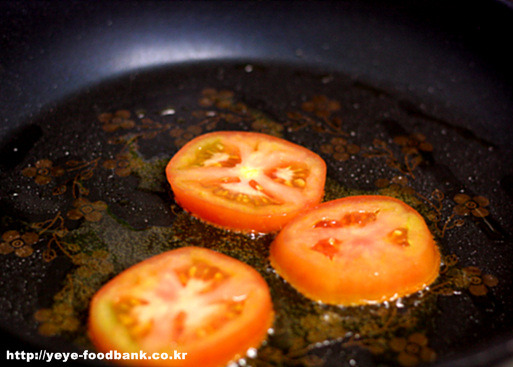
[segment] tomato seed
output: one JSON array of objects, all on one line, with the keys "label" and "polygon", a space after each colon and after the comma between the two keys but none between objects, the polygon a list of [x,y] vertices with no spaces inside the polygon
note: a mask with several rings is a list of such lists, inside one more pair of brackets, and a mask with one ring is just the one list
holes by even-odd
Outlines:
[{"label": "tomato seed", "polygon": [[408,241],[408,232],[407,228],[396,228],[388,234],[388,239],[389,237],[390,241],[401,246],[408,246],[410,245]]},{"label": "tomato seed", "polygon": [[322,220],[315,223],[314,228],[333,228],[342,227],[342,225],[339,221],[335,220]]},{"label": "tomato seed", "polygon": [[342,241],[339,240],[335,238],[330,238],[328,239],[323,239],[317,242],[312,248],[312,250],[319,252],[326,256],[331,260],[332,260],[335,255],[339,252],[339,248]]}]

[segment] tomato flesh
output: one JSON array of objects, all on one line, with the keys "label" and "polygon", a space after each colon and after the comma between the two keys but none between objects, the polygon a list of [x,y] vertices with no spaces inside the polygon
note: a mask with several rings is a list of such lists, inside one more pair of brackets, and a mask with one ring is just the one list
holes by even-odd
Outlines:
[{"label": "tomato flesh", "polygon": [[241,231],[249,231],[266,233],[281,229],[287,222],[300,212],[319,203],[323,197],[326,172],[325,162],[316,154],[305,148],[282,139],[259,133],[228,131],[222,131],[202,135],[187,143],[169,162],[166,169],[167,178],[172,188],[176,201],[185,209],[197,217],[220,227]]},{"label": "tomato flesh", "polygon": [[298,216],[283,228],[271,245],[270,254],[271,263],[278,273],[294,287],[309,298],[329,304],[350,305],[357,305],[382,302],[404,296],[420,290],[432,283],[438,276],[440,264],[440,253],[425,222],[419,213],[403,202],[394,198],[382,196],[353,196],[324,203]]},{"label": "tomato flesh", "polygon": [[265,338],[273,320],[272,305],[268,286],[258,272],[240,261],[207,249],[195,247],[185,247],[155,256],[128,269],[116,277],[98,291],[90,303],[89,333],[94,345],[101,351],[117,350],[121,353],[145,351],[149,354],[166,352],[171,355],[176,351],[187,354],[185,359],[177,360],[168,359],[128,360],[119,361],[127,364],[155,366],[223,366],[231,360],[242,357],[249,348],[258,347]]}]

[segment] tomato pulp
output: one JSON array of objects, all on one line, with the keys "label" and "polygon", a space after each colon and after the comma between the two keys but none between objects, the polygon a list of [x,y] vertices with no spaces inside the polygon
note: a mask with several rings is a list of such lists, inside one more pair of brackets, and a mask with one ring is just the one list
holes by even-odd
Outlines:
[{"label": "tomato pulp", "polygon": [[382,302],[404,296],[423,289],[437,278],[440,265],[440,253],[425,222],[419,213],[399,199],[383,196],[352,196],[324,203],[298,216],[283,228],[271,245],[270,254],[271,263],[278,273],[294,287],[309,298],[329,304],[356,305]]},{"label": "tomato pulp", "polygon": [[266,233],[281,229],[287,222],[303,210],[319,203],[323,197],[326,174],[326,165],[322,158],[305,148],[282,139],[260,133],[232,131],[221,131],[206,134],[193,139],[177,152],[167,165],[166,174],[177,202],[185,209],[197,217],[218,226],[234,230]]},{"label": "tomato pulp", "polygon": [[196,247],[186,247],[163,253],[146,260],[124,271],[100,289],[93,298],[90,305],[89,332],[93,344],[102,352],[115,350],[121,353],[138,353],[143,350],[149,357],[156,353],[166,353],[173,357],[176,352],[185,358],[179,359],[118,360],[114,362],[143,366],[224,366],[231,360],[243,357],[249,348],[258,347],[265,338],[273,320],[272,302],[267,284],[257,271],[240,261],[208,249]]}]

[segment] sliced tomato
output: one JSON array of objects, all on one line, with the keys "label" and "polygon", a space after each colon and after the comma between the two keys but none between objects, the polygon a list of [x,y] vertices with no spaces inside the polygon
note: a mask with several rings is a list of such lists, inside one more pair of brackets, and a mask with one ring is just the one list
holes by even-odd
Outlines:
[{"label": "sliced tomato", "polygon": [[133,266],[120,274],[100,289],[90,303],[89,334],[94,345],[102,352],[115,350],[121,353],[138,353],[143,350],[149,358],[155,353],[167,353],[172,357],[176,351],[186,358],[179,359],[122,360],[118,362],[140,366],[223,366],[230,361],[244,356],[248,348],[258,347],[265,338],[273,320],[272,302],[267,284],[257,271],[242,262],[211,250],[197,247],[185,247],[160,254]]},{"label": "sliced tomato", "polygon": [[270,232],[278,230],[297,214],[307,208],[319,203],[323,197],[326,172],[326,165],[322,158],[305,148],[282,139],[259,133],[227,131],[221,131],[207,134],[197,137],[184,146],[170,161],[166,169],[167,178],[175,195],[175,200],[185,209],[197,217],[218,226],[239,231]]},{"label": "sliced tomato", "polygon": [[400,200],[384,196],[352,196],[324,203],[295,218],[280,232],[271,245],[270,252],[271,263],[278,273],[294,287],[306,296],[314,300],[330,304],[349,305],[357,305],[382,302],[411,294],[424,288],[434,281],[438,276],[440,264],[440,253],[426,224],[418,212]]}]

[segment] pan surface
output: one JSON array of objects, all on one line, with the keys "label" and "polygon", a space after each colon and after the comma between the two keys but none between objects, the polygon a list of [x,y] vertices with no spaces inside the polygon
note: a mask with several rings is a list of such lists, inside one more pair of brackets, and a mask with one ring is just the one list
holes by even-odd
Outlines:
[{"label": "pan surface", "polygon": [[[492,365],[512,356],[507,346],[513,335],[513,285],[511,155],[512,80],[501,52],[488,43],[468,43],[471,37],[484,37],[503,29],[454,34],[454,26],[438,19],[440,8],[428,8],[427,14],[403,6],[377,9],[375,4],[305,3],[290,7],[284,3],[255,4],[213,3],[129,3],[127,7],[111,2],[98,9],[79,2],[62,9],[52,3],[32,6],[19,3],[4,4],[7,16],[1,31],[10,26],[4,45],[14,52],[2,55],[4,123],[2,129],[0,186],[1,326],[29,347],[62,351],[92,349],[85,332],[88,302],[95,290],[123,269],[159,252],[189,244],[212,248],[245,261],[261,272],[272,288],[277,319],[268,343],[246,362],[255,365],[477,365]],[[198,135],[213,130],[258,131],[285,138],[319,153],[328,163],[328,181],[325,200],[361,193],[392,195],[403,200],[422,212],[444,255],[441,276],[430,289],[387,305],[353,308],[328,307],[309,302],[275,276],[267,261],[268,246],[274,236],[249,236],[221,231],[191,218],[175,204],[162,170],[169,159],[185,142]],[[40,34],[20,30],[29,24],[42,26]],[[439,22],[435,28],[425,28],[432,16]],[[494,11],[511,10],[507,6],[496,2]],[[263,33],[242,32],[246,28],[260,28]],[[68,37],[58,38],[63,29],[72,29]],[[204,39],[213,28],[219,37]],[[243,36],[234,38],[232,30],[238,28]],[[48,19],[61,20],[49,26]]]}]

